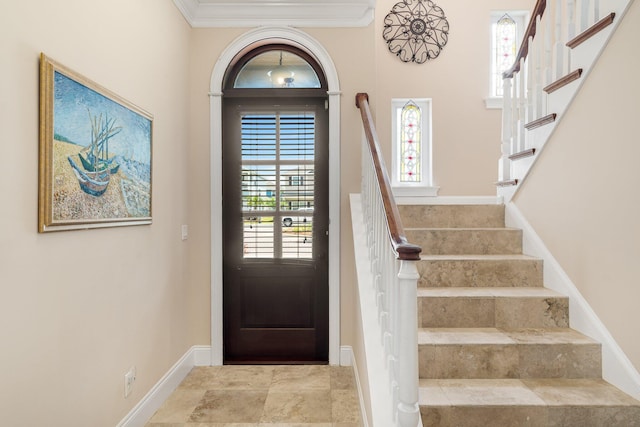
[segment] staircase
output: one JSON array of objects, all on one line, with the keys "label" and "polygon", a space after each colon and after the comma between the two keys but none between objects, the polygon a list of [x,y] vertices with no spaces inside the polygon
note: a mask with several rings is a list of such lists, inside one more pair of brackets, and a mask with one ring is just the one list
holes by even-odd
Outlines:
[{"label": "staircase", "polygon": [[503,76],[504,92],[502,141],[498,172],[497,192],[506,203],[511,199],[527,176],[553,132],[570,106],[584,81],[593,68],[608,42],[633,0],[537,0],[515,63]]},{"label": "staircase", "polygon": [[422,206],[398,206],[408,240],[423,247],[418,267],[420,277],[418,285],[419,404],[423,425],[443,427],[489,426],[496,427],[538,426],[589,427],[640,426],[640,403],[603,380],[600,344],[569,327],[568,301],[566,297],[543,287],[542,261],[522,254],[522,232],[504,227],[504,206],[420,205]]}]

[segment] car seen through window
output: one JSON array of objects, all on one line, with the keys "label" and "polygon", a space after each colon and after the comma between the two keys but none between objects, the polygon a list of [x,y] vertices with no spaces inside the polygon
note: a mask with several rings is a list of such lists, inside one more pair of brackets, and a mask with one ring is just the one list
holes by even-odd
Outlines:
[{"label": "car seen through window", "polygon": [[282,223],[286,227],[290,227],[295,224],[302,224],[311,223],[313,216],[313,207],[307,207],[303,208],[300,208],[296,210],[302,214],[300,215],[283,217]]}]

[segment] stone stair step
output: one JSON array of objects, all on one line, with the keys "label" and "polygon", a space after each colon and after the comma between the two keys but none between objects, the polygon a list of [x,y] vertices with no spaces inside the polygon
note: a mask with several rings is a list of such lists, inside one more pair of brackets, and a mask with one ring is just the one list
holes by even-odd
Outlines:
[{"label": "stone stair step", "polygon": [[421,328],[418,333],[419,353],[419,378],[442,379],[468,378],[473,379],[492,378],[600,378],[602,369],[600,344],[574,330],[566,328],[534,329],[461,328]]},{"label": "stone stair step", "polygon": [[520,328],[567,328],[569,324],[569,305],[568,298],[552,290],[543,287],[499,288],[459,287],[455,288],[418,288],[418,306],[419,326],[426,328],[481,328],[490,327],[515,329]]},{"label": "stone stair step", "polygon": [[422,246],[422,254],[428,255],[432,254],[436,255],[443,254],[455,255],[468,254],[522,254],[522,231],[518,229],[504,228],[405,228],[406,237],[412,243]]},{"label": "stone stair step", "polygon": [[640,402],[627,395],[602,379],[528,379],[432,380],[420,379],[419,403],[422,420],[424,427],[474,427],[478,426],[541,427],[636,427],[640,426]]},{"label": "stone stair step", "polygon": [[541,287],[543,283],[543,265],[541,259],[525,255],[422,255],[417,267],[420,277],[418,283],[419,287]]},{"label": "stone stair step", "polygon": [[398,207],[404,227],[412,228],[417,227],[440,228],[495,228],[504,227],[505,222],[504,217],[504,205],[399,205]]}]

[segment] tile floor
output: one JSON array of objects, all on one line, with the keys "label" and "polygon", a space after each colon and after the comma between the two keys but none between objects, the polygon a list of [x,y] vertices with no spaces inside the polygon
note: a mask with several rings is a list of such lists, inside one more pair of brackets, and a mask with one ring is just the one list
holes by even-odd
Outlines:
[{"label": "tile floor", "polygon": [[361,427],[359,401],[351,367],[307,365],[275,366],[227,366],[214,367],[195,367],[180,385],[148,422],[145,427]]}]

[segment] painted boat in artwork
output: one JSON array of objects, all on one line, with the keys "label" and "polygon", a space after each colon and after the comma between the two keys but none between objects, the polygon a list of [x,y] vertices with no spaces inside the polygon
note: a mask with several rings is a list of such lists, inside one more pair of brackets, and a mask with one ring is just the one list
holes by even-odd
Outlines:
[{"label": "painted boat in artwork", "polygon": [[115,158],[98,158],[90,152],[85,153],[84,155],[81,151],[78,155],[82,164],[82,167],[86,170],[92,172],[108,169],[111,174],[117,173],[120,165],[115,162]]},{"label": "painted boat in artwork", "polygon": [[109,139],[118,134],[123,129],[115,124],[115,119],[111,119],[107,116],[103,119],[102,113],[98,116],[92,116],[89,111],[89,116],[91,123],[91,143],[82,149],[77,155],[80,160],[80,164],[76,163],[72,156],[68,156],[68,160],[77,179],[81,189],[86,193],[98,197],[102,195],[106,190],[110,181],[110,176],[117,173],[120,165],[116,163],[115,157],[110,156],[109,149]]},{"label": "painted boat in artwork", "polygon": [[85,193],[98,197],[102,195],[107,189],[110,180],[111,174],[109,170],[97,171],[89,171],[83,170],[83,168],[75,163],[71,156],[69,156],[68,160],[76,177],[78,180],[80,187]]}]

